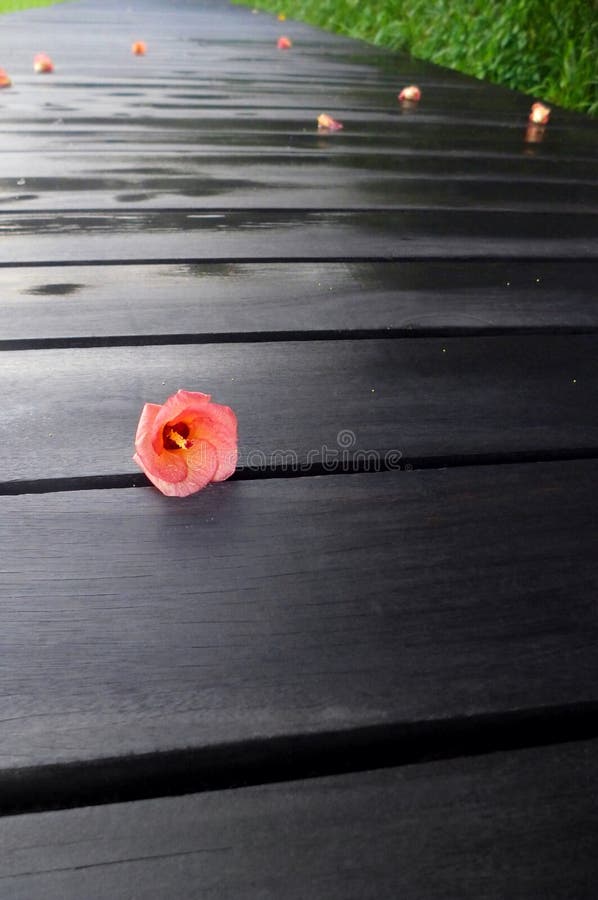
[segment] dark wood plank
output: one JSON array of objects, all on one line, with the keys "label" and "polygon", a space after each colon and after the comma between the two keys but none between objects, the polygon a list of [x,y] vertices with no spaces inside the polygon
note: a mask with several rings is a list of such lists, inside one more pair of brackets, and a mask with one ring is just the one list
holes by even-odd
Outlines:
[{"label": "dark wood plank", "polygon": [[0,688],[0,755],[3,768],[30,766],[303,733],[329,732],[359,726],[449,719],[598,701],[598,623],[595,612],[597,516],[595,498],[598,463],[590,461],[222,483],[179,503],[149,488],[1,497],[2,535],[0,602],[0,644],[3,672]]},{"label": "dark wood plank", "polygon": [[431,149],[426,152],[403,153],[377,149],[373,146],[355,147],[345,133],[337,140],[314,134],[313,148],[289,147],[277,150],[264,145],[259,150],[225,145],[217,152],[187,152],[165,147],[159,151],[113,148],[99,142],[95,151],[77,149],[67,154],[57,149],[45,151],[43,155],[33,152],[29,144],[18,152],[2,151],[2,177],[0,181],[2,204],[8,208],[12,196],[26,196],[35,189],[53,190],[78,189],[83,178],[91,191],[115,187],[121,182],[136,179],[137,188],[165,190],[169,185],[176,187],[178,181],[199,182],[213,173],[221,179],[230,178],[231,171],[241,167],[269,177],[284,167],[290,185],[305,168],[309,178],[317,177],[321,168],[338,178],[344,173],[346,190],[351,187],[350,181],[358,175],[383,178],[399,178],[407,189],[411,183],[447,181],[502,184],[507,191],[513,183],[527,188],[545,186],[545,190],[586,187],[592,198],[598,173],[598,161],[520,156],[489,157],[482,154],[442,154]]},{"label": "dark wood plank", "polygon": [[124,211],[0,213],[0,229],[3,233],[0,264],[112,261],[234,260],[240,262],[274,259],[386,258],[467,257],[530,258],[596,258],[598,251],[596,215],[579,213],[548,214],[455,209],[372,212],[348,211],[239,210],[181,211],[176,209],[148,211],[131,208]]},{"label": "dark wood plank", "polygon": [[329,154],[386,152],[399,158],[428,157],[443,161],[452,157],[485,160],[491,176],[494,159],[515,161],[540,159],[560,164],[564,173],[570,160],[580,166],[594,166],[596,134],[575,125],[568,129],[551,128],[540,146],[526,141],[526,114],[522,111],[519,123],[502,131],[490,126],[474,130],[473,123],[464,123],[461,127],[441,116],[424,128],[425,123],[397,123],[396,112],[389,113],[386,119],[364,124],[362,115],[344,115],[345,128],[341,134],[323,135],[314,128],[314,120],[324,105],[322,97],[317,104],[294,116],[258,114],[249,118],[244,108],[225,116],[218,109],[202,114],[203,126],[194,115],[186,121],[146,116],[130,122],[125,118],[107,116],[100,120],[89,117],[73,122],[72,130],[64,129],[60,105],[46,126],[24,125],[16,111],[14,125],[2,129],[2,148],[11,154],[31,152],[32,146],[43,145],[68,157],[74,152],[96,152],[145,153],[214,154],[220,152],[276,153],[295,150],[300,154],[325,151]]},{"label": "dark wood plank", "polygon": [[[595,181],[546,182],[541,180],[497,179],[490,176],[460,179],[441,174],[434,177],[409,177],[380,171],[366,159],[361,167],[351,168],[319,159],[304,161],[287,160],[278,164],[248,159],[235,165],[230,161],[208,164],[201,175],[165,174],[140,178],[139,173],[112,175],[99,171],[93,176],[31,177],[28,166],[20,159],[21,178],[0,180],[1,210],[79,210],[116,209],[132,205],[152,208],[209,209],[220,207],[251,209],[335,208],[344,209],[412,210],[469,208],[484,211],[520,210],[522,214],[543,211],[555,216],[565,212],[598,212],[598,188]],[[62,160],[53,159],[54,166],[61,166]]]},{"label": "dark wood plank", "polygon": [[0,842],[3,848],[1,891],[12,900],[93,900],[110,897],[184,898],[239,898],[373,900],[466,900],[528,900],[531,896],[553,900],[594,900],[598,868],[596,849],[598,820],[595,792],[598,780],[598,742],[594,741],[322,779],[4,819],[0,821]]},{"label": "dark wood plank", "polygon": [[[225,153],[279,154],[292,151],[299,156],[325,152],[331,156],[382,153],[396,156],[398,169],[402,160],[433,158],[440,166],[454,158],[485,162],[488,177],[492,177],[494,162],[529,163],[530,173],[536,160],[561,166],[561,176],[566,179],[569,162],[581,169],[594,167],[596,135],[573,126],[569,129],[551,128],[540,146],[526,141],[526,116],[522,113],[520,122],[507,129],[462,123],[438,117],[410,122],[397,121],[396,110],[369,123],[363,115],[339,111],[333,103],[323,96],[309,108],[293,114],[257,112],[249,118],[243,106],[235,112],[214,109],[201,112],[200,125],[196,114],[176,119],[106,110],[103,117],[78,117],[65,128],[64,109],[58,103],[45,124],[24,121],[18,109],[14,112],[15,123],[2,129],[2,149],[10,155],[31,153],[33,147],[41,145],[64,156],[65,161],[56,175],[68,173],[68,162],[76,152],[103,154],[117,152],[135,157],[141,153],[200,154],[211,156],[221,151]],[[345,128],[341,134],[326,135],[318,132],[313,123],[324,105],[344,120]],[[25,155],[18,179],[27,176]]]},{"label": "dark wood plank", "polygon": [[595,303],[595,265],[594,261],[556,262],[551,261],[457,262],[448,261],[380,263],[234,264],[0,268],[0,347],[14,346],[15,341],[125,336],[206,335],[277,333],[286,336],[293,332],[313,333],[329,330],[390,329],[418,334],[438,331],[444,334],[525,329],[549,330],[597,328],[598,309]]},{"label": "dark wood plank", "polygon": [[587,415],[598,395],[597,335],[505,336],[500,337],[280,342],[259,344],[184,344],[7,351],[1,356],[5,403],[0,425],[2,481],[118,474],[138,471],[131,459],[133,435],[144,402],[162,402],[179,388],[202,390],[236,410],[240,425],[240,464],[260,469],[270,465],[339,464],[339,434],[351,431],[346,460],[372,450],[381,458],[392,451],[391,458],[415,461],[425,459],[440,465],[463,456],[521,454],[540,456],[593,454],[598,446],[598,423]]}]

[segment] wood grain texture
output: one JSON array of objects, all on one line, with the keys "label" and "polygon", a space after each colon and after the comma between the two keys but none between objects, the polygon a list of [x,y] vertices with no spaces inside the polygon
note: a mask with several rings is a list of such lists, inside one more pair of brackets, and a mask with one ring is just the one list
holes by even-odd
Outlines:
[{"label": "wood grain texture", "polygon": [[[568,212],[598,212],[598,188],[594,183],[505,180],[485,178],[473,179],[452,179],[447,176],[411,178],[377,171],[375,167],[359,168],[341,167],[318,160],[286,161],[279,165],[249,161],[232,174],[230,164],[211,164],[199,176],[177,175],[139,177],[138,173],[112,176],[101,171],[91,177],[33,177],[5,180],[0,189],[3,193],[1,210],[60,210],[118,209],[132,205],[148,208],[211,209],[218,207],[253,209],[266,207],[278,209],[322,208],[391,210],[398,208],[409,210],[472,208],[482,212],[509,210],[557,215]],[[29,170],[20,161],[21,172]]]},{"label": "wood grain texture", "polygon": [[[470,208],[489,211],[517,210],[523,213],[543,211],[556,215],[562,212],[596,212],[598,208],[597,165],[573,161],[569,164],[523,156],[493,160],[481,156],[409,155],[377,151],[355,152],[349,128],[341,135],[327,136],[314,132],[315,115],[305,121],[306,131],[313,130],[313,147],[272,150],[264,133],[260,153],[237,146],[231,133],[231,146],[223,146],[221,155],[168,151],[167,147],[159,154],[141,150],[104,152],[108,142],[99,143],[95,152],[66,150],[62,153],[55,150],[40,157],[30,152],[3,152],[0,191],[0,210],[78,210],[117,209],[133,205],[145,208],[247,208],[307,208],[385,209]],[[71,143],[79,141],[80,129],[74,124]],[[151,122],[146,122],[146,131],[156,134]],[[106,118],[106,128],[116,120]]]},{"label": "wood grain texture", "polygon": [[526,113],[522,112],[518,123],[507,131],[485,126],[476,131],[471,122],[456,128],[453,122],[442,119],[417,128],[403,124],[398,129],[394,112],[384,121],[364,125],[345,114],[342,137],[321,134],[313,127],[314,115],[318,115],[325,103],[321,102],[288,118],[258,113],[248,121],[248,113],[243,109],[232,111],[225,117],[216,110],[202,112],[203,126],[194,116],[190,120],[147,117],[136,122],[106,117],[98,120],[89,117],[73,122],[71,131],[62,131],[60,115],[42,126],[32,123],[23,135],[23,124],[17,121],[1,130],[3,148],[12,156],[16,153],[31,153],[36,144],[43,144],[67,161],[73,151],[105,155],[116,152],[129,154],[134,158],[140,154],[214,155],[220,152],[274,153],[278,154],[295,150],[300,153],[369,154],[380,151],[395,155],[397,160],[426,158],[440,160],[437,171],[442,172],[442,162],[453,157],[468,160],[486,161],[488,178],[493,175],[494,160],[520,162],[524,159],[540,159],[560,165],[562,178],[566,179],[569,162],[584,168],[595,166],[596,135],[588,129],[575,127],[559,130],[552,128],[544,149],[526,142]]},{"label": "wood grain texture", "polygon": [[[515,185],[527,192],[528,200],[558,203],[559,198],[585,200],[594,198],[598,163],[571,159],[567,163],[551,157],[508,156],[487,158],[480,154],[443,154],[432,147],[426,151],[412,153],[352,146],[352,137],[343,132],[342,141],[324,134],[314,135],[313,148],[288,147],[278,150],[269,148],[265,141],[259,150],[244,149],[232,143],[214,152],[189,152],[165,148],[161,151],[112,148],[98,141],[96,151],[78,150],[67,155],[53,148],[40,155],[29,149],[22,152],[2,152],[1,198],[3,207],[25,203],[31,206],[42,198],[33,190],[49,192],[58,207],[62,203],[65,190],[75,191],[81,202],[87,202],[83,188],[85,183],[92,199],[97,189],[112,190],[116,199],[125,202],[117,190],[126,186],[140,193],[147,191],[147,200],[168,190],[178,191],[181,201],[186,199],[185,188],[201,200],[201,193],[194,186],[209,185],[210,176],[224,188],[231,178],[231,169],[245,167],[245,185],[253,184],[248,176],[257,175],[257,184],[267,178],[273,188],[283,173],[289,188],[296,187],[303,173],[305,189],[315,180],[321,191],[332,177],[342,182],[345,191],[350,191],[356,178],[376,180],[394,179],[395,186],[402,184],[406,190],[413,186],[443,189],[443,180],[451,185],[471,183],[483,191],[487,182],[494,191],[501,184],[507,198],[517,202]],[[587,198],[578,196],[582,186],[587,192]],[[73,137],[80,138],[80,130],[75,126]],[[239,171],[238,187],[244,183]],[[404,201],[400,193],[394,204]],[[573,193],[570,197],[563,192],[568,188]],[[278,194],[274,189],[270,204]],[[537,196],[543,186],[545,195]],[[337,203],[343,195],[337,191]]]},{"label": "wood grain texture", "polygon": [[[343,459],[372,451],[382,457],[391,450],[408,460],[431,458],[441,462],[453,457],[483,454],[556,454],[589,453],[598,446],[598,424],[587,417],[598,396],[597,335],[519,336],[289,342],[80,348],[4,352],[0,359],[6,401],[0,425],[0,481],[118,474],[139,471],[131,459],[138,418],[144,402],[162,402],[180,388],[204,391],[236,410],[240,431],[240,465],[261,469],[276,464],[291,468],[315,462],[338,466]],[[344,445],[338,443],[339,433],[352,431]]]},{"label": "wood grain texture", "polygon": [[247,334],[280,333],[282,337],[294,331],[306,334],[327,330],[400,330],[417,335],[435,330],[446,333],[527,329],[548,330],[597,328],[598,312],[595,302],[595,265],[591,260],[566,263],[545,261],[447,262],[239,264],[37,267],[26,269],[0,268],[0,347],[13,346],[7,342],[69,338],[130,336]]},{"label": "wood grain texture", "polygon": [[592,461],[225,483],[174,504],[151,488],[1,497],[2,519],[12,525],[1,533],[0,650],[2,660],[0,752],[3,768],[211,745],[218,742],[509,711],[598,700],[596,588],[598,523],[594,499],[598,465]]},{"label": "wood grain texture", "polygon": [[383,258],[396,259],[433,257],[568,258],[594,258],[598,257],[597,216],[580,213],[547,214],[453,209],[370,212],[351,211],[215,210],[210,212],[170,210],[143,211],[132,208],[118,212],[0,213],[0,232],[3,236],[0,252],[0,265],[54,262],[200,260],[233,260],[242,262],[272,259]]},{"label": "wood grain texture", "polygon": [[0,820],[1,869],[0,888],[7,900],[104,900],[136,896],[147,900],[207,898],[313,900],[396,900],[492,900],[542,898],[549,900],[593,900],[598,874],[596,843],[598,820],[595,801],[598,745],[595,741],[416,766],[237,790],[12,818]]}]

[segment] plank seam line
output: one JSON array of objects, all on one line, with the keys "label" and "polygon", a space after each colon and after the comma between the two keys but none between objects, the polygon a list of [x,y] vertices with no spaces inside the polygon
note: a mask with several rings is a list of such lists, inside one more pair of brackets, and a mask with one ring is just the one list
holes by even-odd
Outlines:
[{"label": "plank seam line", "polygon": [[[499,207],[495,208],[455,205],[440,206],[431,204],[416,207],[400,205],[389,206],[380,204],[365,206],[335,206],[317,207],[312,205],[291,207],[271,206],[241,207],[221,206],[215,207],[173,206],[155,207],[125,206],[111,207],[101,206],[82,209],[65,207],[48,209],[43,207],[22,209],[0,208],[0,216],[9,215],[30,218],[34,217],[47,218],[63,217],[67,218],[98,216],[104,218],[118,218],[134,215],[150,218],[159,218],[164,215],[171,215],[186,219],[190,216],[208,217],[212,215],[219,215],[237,218],[272,216],[279,218],[313,216],[319,219],[331,215],[344,216],[366,215],[379,212],[405,214],[409,215],[415,212],[446,213],[456,213],[468,216],[479,213],[503,215],[509,215],[515,212],[522,214],[529,212],[534,215],[542,214],[543,209],[523,210],[519,207]],[[595,219],[598,213],[596,209],[576,209],[556,211],[555,215],[576,218],[588,218]]]},{"label": "plank seam line", "polygon": [[234,847],[231,846],[205,848],[201,847],[192,850],[182,851],[174,851],[161,854],[159,853],[114,859],[69,866],[59,866],[48,868],[25,871],[17,871],[6,875],[0,874],[0,880],[11,880],[24,877],[48,875],[69,872],[85,871],[94,869],[119,866],[139,862],[152,862],[160,860],[169,860],[201,855],[230,852]]},{"label": "plank seam line", "polygon": [[390,723],[325,732],[249,739],[193,749],[178,749],[126,756],[5,769],[0,774],[0,815],[6,816],[85,806],[137,801],[147,799],[286,782],[419,764],[432,764],[438,761],[594,739],[598,737],[598,701],[585,702],[445,719]]},{"label": "plank seam line", "polygon": [[[598,459],[598,447],[588,448],[455,454],[450,456],[419,457],[403,455],[398,450],[377,451],[376,460],[359,457],[359,450],[355,460],[347,459],[340,464],[335,458],[327,462],[296,463],[258,466],[239,466],[228,481],[242,481],[313,477],[343,477],[358,474],[374,475],[391,472],[403,473],[414,471],[447,469],[469,467],[564,462]],[[102,475],[25,479],[0,482],[0,496],[12,496],[93,490],[106,490],[140,488],[152,486],[145,475],[140,472]]]},{"label": "plank seam line", "polygon": [[0,340],[0,352],[64,349],[78,349],[169,345],[278,343],[283,342],[311,342],[382,339],[463,338],[526,336],[590,335],[598,333],[598,325],[567,325],[443,326],[415,326],[375,328],[300,330],[286,330],[191,333],[57,337],[53,338],[19,338]]},{"label": "plank seam line", "polygon": [[[379,150],[358,144],[346,149],[339,146],[335,148],[335,158],[345,158],[353,156],[426,159],[437,160],[471,160],[521,162],[521,155],[516,153],[494,153],[486,152],[474,153],[466,151],[443,151],[411,150],[407,148],[387,148]],[[245,153],[237,148],[230,150],[224,147],[219,154],[209,151],[196,150],[191,153],[175,144],[166,151],[148,147],[143,150],[144,157],[163,156],[209,160],[215,157],[219,160],[237,157],[244,159]],[[299,147],[289,150],[274,146],[265,149],[247,148],[246,155],[269,159],[277,156],[291,158],[330,159],[329,152]],[[56,134],[48,128],[28,129],[23,131],[21,119],[4,120],[4,124],[12,122],[21,126],[20,130],[0,128],[0,135],[18,134],[22,136],[32,136],[49,133]],[[20,146],[12,149],[0,149],[0,159],[5,155],[28,155],[39,154],[39,149]],[[102,147],[102,156],[138,156],[138,149],[110,148]],[[575,156],[567,159],[567,164],[596,165],[596,158],[589,156]],[[94,149],[76,148],[69,148],[67,156],[95,156]],[[551,165],[563,167],[563,158],[555,155],[542,156],[542,162]],[[43,149],[46,157],[65,157],[64,149]],[[564,179],[562,183],[569,183],[569,179]],[[63,131],[62,135],[67,136],[69,132]],[[80,129],[75,129],[76,133],[81,134]]]},{"label": "plank seam line", "polygon": [[460,255],[416,254],[404,254],[398,255],[370,255],[290,256],[286,257],[276,256],[184,257],[170,257],[150,258],[138,257],[110,259],[56,259],[21,261],[22,260],[0,261],[0,269],[25,268],[49,268],[123,266],[143,266],[226,265],[246,265],[295,264],[356,263],[467,263],[477,264],[506,263],[527,263],[537,265],[545,263],[560,263],[569,265],[586,264],[594,260],[594,256],[587,255],[560,255],[551,254],[546,256],[528,255],[488,255],[464,254]]}]

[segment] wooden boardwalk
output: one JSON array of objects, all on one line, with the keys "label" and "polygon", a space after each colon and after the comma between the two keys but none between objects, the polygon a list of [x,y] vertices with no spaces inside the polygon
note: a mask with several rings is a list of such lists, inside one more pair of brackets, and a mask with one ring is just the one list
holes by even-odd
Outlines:
[{"label": "wooden boardwalk", "polygon": [[[0,422],[0,899],[7,900],[258,898],[344,900],[594,900],[598,875],[598,513],[597,123],[557,108],[544,132],[525,137],[530,99],[445,70],[218,0],[76,0],[0,19],[0,64],[14,80],[0,95],[0,368],[4,410]],[[137,419],[144,402],[162,402],[179,388],[204,391],[236,410],[240,426],[240,465],[232,479],[181,501],[160,496],[131,461]],[[423,89],[419,107],[400,107],[396,92],[413,81]],[[54,57],[54,75],[34,76],[31,58],[41,50]],[[345,123],[340,133],[317,132],[316,117],[324,111]],[[134,39],[148,41],[146,57],[129,53]],[[281,32],[294,39],[291,51],[275,49]]]}]

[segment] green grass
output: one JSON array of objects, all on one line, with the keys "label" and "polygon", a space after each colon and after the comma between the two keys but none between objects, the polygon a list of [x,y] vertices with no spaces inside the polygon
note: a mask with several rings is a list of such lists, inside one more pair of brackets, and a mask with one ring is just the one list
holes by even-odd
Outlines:
[{"label": "green grass", "polygon": [[327,29],[393,49],[406,51],[415,57],[431,61],[468,74],[513,88],[567,108],[598,115],[598,11],[596,0],[233,0],[311,23]]},{"label": "green grass", "polygon": [[0,0],[0,14],[4,13],[8,13],[21,11],[27,8],[34,7],[48,6],[59,2],[63,2],[63,0]]}]

